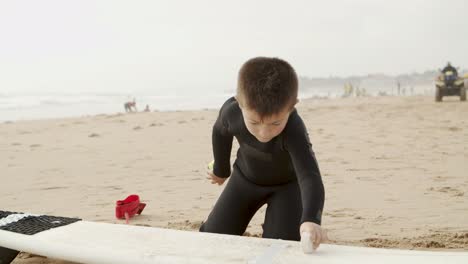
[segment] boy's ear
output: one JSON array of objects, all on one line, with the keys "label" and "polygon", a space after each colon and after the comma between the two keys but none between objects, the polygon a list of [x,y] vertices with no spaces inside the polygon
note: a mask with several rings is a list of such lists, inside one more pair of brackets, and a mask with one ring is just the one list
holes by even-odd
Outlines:
[{"label": "boy's ear", "polygon": [[291,108],[293,108],[298,104],[300,100],[297,98],[295,103],[293,104]]},{"label": "boy's ear", "polygon": [[297,102],[298,104],[300,100],[298,99],[296,99],[296,101],[291,107],[291,113],[293,111],[295,106],[296,106]]},{"label": "boy's ear", "polygon": [[294,108],[297,104],[298,102],[299,104],[299,99],[296,99],[296,101],[292,106],[291,104],[291,108],[289,112],[289,113],[293,113],[291,112],[295,109]]},{"label": "boy's ear", "polygon": [[234,96],[234,97],[238,103],[239,106],[242,110],[243,106],[242,103],[239,101],[237,95]]}]

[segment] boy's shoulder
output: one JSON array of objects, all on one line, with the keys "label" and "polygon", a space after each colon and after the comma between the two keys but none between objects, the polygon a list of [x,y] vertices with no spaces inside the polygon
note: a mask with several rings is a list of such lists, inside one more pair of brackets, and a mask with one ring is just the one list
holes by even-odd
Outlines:
[{"label": "boy's shoulder", "polygon": [[233,96],[231,97],[224,102],[221,108],[230,107],[228,106],[238,105],[238,103],[235,97],[236,96]]},{"label": "boy's shoulder", "polygon": [[288,122],[285,128],[284,132],[288,135],[294,136],[298,134],[301,134],[308,131],[305,125],[303,120],[296,109],[294,109],[291,113],[289,117]]},{"label": "boy's shoulder", "polygon": [[220,110],[220,115],[223,117],[232,117],[232,115],[237,115],[241,114],[239,104],[235,97],[234,96],[225,101]]},{"label": "boy's shoulder", "polygon": [[306,125],[301,117],[298,113],[296,109],[290,114],[289,119],[284,131],[284,135],[285,139],[284,143],[287,148],[293,147],[302,146],[306,144],[311,147],[312,145]]},{"label": "boy's shoulder", "polygon": [[219,118],[222,123],[231,133],[235,133],[241,128],[243,124],[242,118],[242,114],[238,101],[234,98],[236,97],[231,97],[223,104],[219,112]]},{"label": "boy's shoulder", "polygon": [[294,109],[289,116],[288,121],[287,127],[294,127],[298,125],[304,124],[304,123],[296,108],[294,108]]}]

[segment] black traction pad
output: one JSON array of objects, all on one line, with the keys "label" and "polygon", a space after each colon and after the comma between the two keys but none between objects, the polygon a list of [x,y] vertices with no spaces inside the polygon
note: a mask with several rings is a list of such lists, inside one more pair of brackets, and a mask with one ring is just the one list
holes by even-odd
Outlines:
[{"label": "black traction pad", "polygon": [[28,235],[32,235],[51,229],[71,224],[81,220],[82,219],[74,218],[60,217],[41,215],[36,216],[32,215],[28,215],[23,213],[19,213],[4,211],[0,211],[0,224],[4,220],[9,216],[18,215],[19,217],[26,216],[16,221],[12,222],[5,225],[0,225],[0,229],[17,233]]}]

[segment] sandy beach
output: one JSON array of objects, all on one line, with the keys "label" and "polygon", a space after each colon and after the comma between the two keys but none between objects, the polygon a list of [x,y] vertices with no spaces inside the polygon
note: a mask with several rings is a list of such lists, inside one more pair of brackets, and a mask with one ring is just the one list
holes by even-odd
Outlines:
[{"label": "sandy beach", "polygon": [[[326,100],[304,100],[299,103],[298,110],[308,128],[321,171],[326,191],[326,199],[322,225],[329,231],[330,243],[395,248],[441,250],[468,250],[468,102],[460,103],[458,97],[444,99],[443,103],[435,103],[433,97],[369,97]],[[2,172],[0,188],[2,210],[74,217],[92,221],[115,223],[124,223],[114,218],[114,202],[136,192],[147,205],[142,215],[132,219],[130,224],[189,230],[197,230],[200,224],[207,216],[223,188],[212,184],[206,179],[206,164],[212,159],[211,140],[211,128],[217,116],[217,110],[110,114],[76,118],[7,122],[0,124],[0,168]],[[32,263],[68,263],[23,253],[13,262],[17,264]],[[261,208],[246,231],[255,237],[260,234],[265,208]],[[234,161],[238,144],[234,144],[231,161]]]}]

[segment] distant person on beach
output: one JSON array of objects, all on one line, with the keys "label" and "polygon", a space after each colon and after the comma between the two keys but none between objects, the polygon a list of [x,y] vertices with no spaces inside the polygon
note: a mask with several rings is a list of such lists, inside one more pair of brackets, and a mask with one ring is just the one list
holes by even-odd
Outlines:
[{"label": "distant person on beach", "polygon": [[450,62],[447,62],[447,65],[442,69],[442,73],[444,73],[445,75],[445,73],[450,71],[453,72],[454,76],[457,77],[458,75],[457,69],[456,68],[452,66]]},{"label": "distant person on beach", "polygon": [[[212,139],[214,159],[213,170],[207,173],[212,184],[222,185],[229,177],[230,179],[207,219],[200,227],[201,232],[243,235],[253,216],[263,205],[267,204],[262,237],[287,240],[301,240],[301,235],[311,240],[315,249],[326,239],[326,234],[320,225],[324,203],[325,191],[318,165],[306,127],[295,107],[298,100],[298,79],[296,73],[289,63],[277,58],[258,57],[248,60],[239,71],[236,97],[229,98],[222,106],[212,131]],[[231,172],[230,160],[233,138],[235,136],[240,145]]]},{"label": "distant person on beach", "polygon": [[144,110],[144,112],[150,112],[150,109],[148,104],[147,104]]},{"label": "distant person on beach", "polygon": [[136,101],[134,97],[133,101],[129,101],[124,104],[125,111],[128,112],[136,112],[137,110],[136,105]]}]

